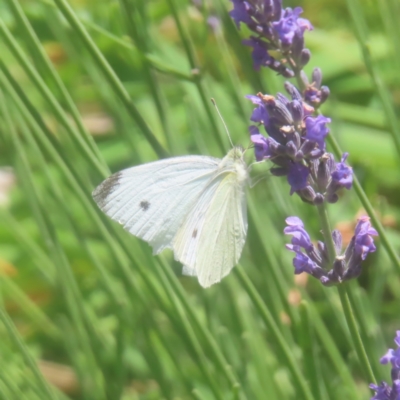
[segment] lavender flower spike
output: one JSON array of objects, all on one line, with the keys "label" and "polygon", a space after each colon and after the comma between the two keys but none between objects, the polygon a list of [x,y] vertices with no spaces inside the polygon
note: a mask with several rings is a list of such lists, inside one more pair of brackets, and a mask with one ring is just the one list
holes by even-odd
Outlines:
[{"label": "lavender flower spike", "polygon": [[392,387],[387,383],[383,381],[378,385],[370,384],[370,388],[375,391],[375,396],[372,397],[371,400],[400,400],[400,329],[396,333],[395,342],[398,347],[396,350],[390,349],[388,351],[380,360],[380,364],[386,364],[391,363],[392,367],[391,372],[392,382],[393,380]]},{"label": "lavender flower spike", "polygon": [[[236,25],[239,29],[241,23],[246,24],[249,29],[256,34],[243,42],[245,44],[253,48],[252,56],[254,63],[254,67],[257,71],[261,66],[267,67],[286,77],[294,77],[295,74],[294,69],[298,71],[307,64],[310,59],[311,54],[309,50],[304,48],[304,31],[314,29],[308,20],[299,17],[303,10],[299,7],[282,9],[282,0],[231,0],[233,4],[233,9],[230,14]],[[274,57],[269,53],[274,51]]]},{"label": "lavender flower spike", "polygon": [[[358,277],[361,272],[361,264],[368,254],[376,250],[372,237],[377,235],[376,229],[372,228],[368,217],[364,216],[359,219],[355,230],[355,234],[351,240],[343,255],[341,254],[342,237],[339,231],[335,230],[332,233],[332,239],[334,243],[336,252],[334,261],[330,261],[326,252],[326,244],[322,242],[318,242],[317,248],[312,243],[309,235],[305,230],[303,222],[297,217],[290,217],[286,219],[287,226],[284,230],[284,233],[292,236],[291,243],[286,245],[286,248],[296,253],[293,263],[295,270],[295,274],[305,272],[320,280],[324,285],[328,286],[336,284]],[[400,350],[396,352],[390,350],[384,359],[388,362],[395,363],[400,371]],[[400,344],[400,330],[396,339],[396,343]]]}]

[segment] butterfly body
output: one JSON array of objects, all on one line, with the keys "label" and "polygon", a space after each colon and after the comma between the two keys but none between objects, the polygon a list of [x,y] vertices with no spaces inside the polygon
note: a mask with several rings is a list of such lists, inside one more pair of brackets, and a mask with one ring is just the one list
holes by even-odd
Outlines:
[{"label": "butterfly body", "polygon": [[244,150],[238,146],[231,149],[222,160],[206,156],[182,156],[157,161],[126,169],[111,176],[99,185],[92,194],[97,204],[108,216],[122,224],[126,230],[149,243],[153,247],[153,254],[159,254],[165,247],[173,250],[175,259],[183,263],[183,273],[197,276],[201,285],[206,288],[225,277],[239,260],[247,232],[247,220],[245,187],[249,179],[247,166],[243,158]]}]

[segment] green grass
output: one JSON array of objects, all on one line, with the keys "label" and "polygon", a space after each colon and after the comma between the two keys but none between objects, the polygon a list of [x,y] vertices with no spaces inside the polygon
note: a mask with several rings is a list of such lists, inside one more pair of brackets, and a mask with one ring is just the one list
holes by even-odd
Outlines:
[{"label": "green grass", "polygon": [[[81,400],[230,399],[362,400],[372,397],[368,387],[373,374],[378,381],[389,378],[389,369],[377,361],[392,346],[396,329],[400,329],[399,231],[396,222],[400,219],[399,139],[399,30],[395,0],[378,2],[302,0],[300,4],[317,30],[305,34],[313,56],[306,72],[319,65],[332,94],[322,111],[332,118],[330,149],[334,152],[347,151],[359,183],[328,211],[332,225],[351,230],[362,207],[367,210],[379,232],[378,251],[367,259],[361,277],[340,290],[324,288],[316,281],[294,279],[291,255],[285,248],[284,221],[288,215],[300,215],[314,238],[321,239],[317,210],[290,196],[286,180],[269,176],[249,191],[249,232],[240,265],[220,283],[204,291],[193,278],[185,277],[169,251],[153,258],[150,247],[104,216],[93,202],[90,192],[113,171],[171,155],[206,154],[221,158],[231,146],[210,100],[214,97],[236,143],[248,147],[248,128],[252,107],[244,98],[245,94],[281,92],[283,80],[270,71],[254,72],[249,49],[241,44],[247,30],[238,31],[227,14],[232,4],[226,0],[205,1],[199,10],[186,0],[101,2],[31,1],[6,0],[0,4],[0,166],[11,167],[16,182],[7,190],[5,169],[0,170],[0,187],[6,199],[0,207],[0,267],[1,287],[0,328],[0,400],[77,399]],[[206,23],[210,14],[219,16],[222,30],[214,33]],[[54,378],[65,379],[72,375],[72,381],[54,386]],[[257,174],[266,173],[270,165],[256,165]],[[297,6],[300,2],[288,1],[284,6]],[[50,360],[52,375],[45,367]]]}]

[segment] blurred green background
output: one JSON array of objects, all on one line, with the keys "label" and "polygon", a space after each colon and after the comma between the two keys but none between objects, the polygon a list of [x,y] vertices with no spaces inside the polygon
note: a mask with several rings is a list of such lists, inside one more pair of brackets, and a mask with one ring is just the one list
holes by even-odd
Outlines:
[{"label": "blurred green background", "polygon": [[[337,291],[301,276],[294,278],[291,254],[285,249],[284,220],[288,215],[300,215],[313,238],[321,240],[316,210],[291,196],[285,179],[269,176],[249,191],[249,233],[240,264],[224,281],[204,291],[194,278],[181,276],[181,267],[168,251],[153,258],[150,247],[101,214],[91,198],[91,191],[111,172],[169,155],[206,154],[221,158],[231,146],[209,98],[215,98],[235,144],[250,145],[247,128],[253,106],[243,97],[247,94],[283,92],[283,80],[270,70],[253,71],[250,50],[240,43],[250,32],[236,29],[227,12],[233,7],[228,0],[122,0],[118,1],[4,0],[0,2],[0,274],[1,280],[0,335],[0,399],[86,399],[90,400],[177,399],[369,399],[371,395],[344,318]],[[305,71],[309,74],[318,65],[332,94],[322,111],[332,118],[331,131],[348,157],[370,204],[385,229],[387,239],[398,253],[400,194],[398,109],[400,101],[400,5],[396,0],[368,1],[301,0],[284,2],[284,6],[301,6],[315,29],[304,36],[313,56]],[[369,257],[359,280],[348,285],[360,334],[378,380],[389,379],[389,369],[378,364],[400,326],[400,270],[378,238],[378,251]],[[329,209],[332,223],[349,241],[358,215],[365,213],[358,194],[351,190]],[[256,165],[253,175],[268,174],[269,164]],[[254,161],[250,150],[246,161]]]}]

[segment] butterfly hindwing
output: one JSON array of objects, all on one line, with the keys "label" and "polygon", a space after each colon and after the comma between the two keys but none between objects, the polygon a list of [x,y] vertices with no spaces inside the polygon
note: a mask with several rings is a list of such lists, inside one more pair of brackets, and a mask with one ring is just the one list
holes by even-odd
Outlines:
[{"label": "butterfly hindwing", "polygon": [[235,171],[220,171],[208,184],[202,192],[178,232],[173,242],[173,247],[176,259],[184,265],[184,273],[197,276],[200,283],[203,287],[207,287],[219,281],[230,272],[233,267],[239,260],[245,241],[247,230],[247,217],[246,202],[244,190],[244,183]]}]

